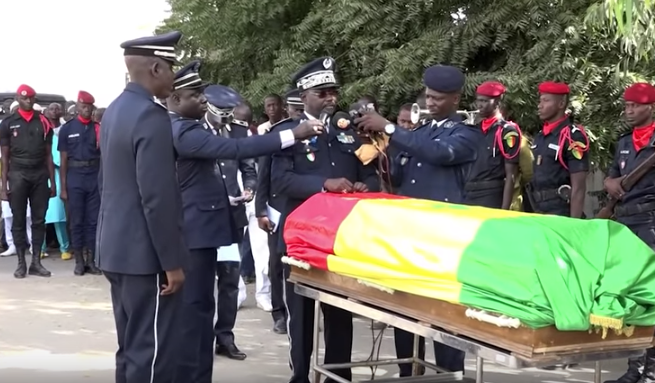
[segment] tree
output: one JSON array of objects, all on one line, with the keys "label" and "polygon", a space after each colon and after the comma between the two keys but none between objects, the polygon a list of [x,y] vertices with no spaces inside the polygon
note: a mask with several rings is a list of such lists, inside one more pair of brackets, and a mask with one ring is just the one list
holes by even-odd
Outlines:
[{"label": "tree", "polygon": [[[438,63],[459,66],[467,75],[466,96],[462,106],[470,109],[475,87],[484,80],[495,79],[503,81],[509,89],[506,100],[511,115],[527,132],[535,132],[540,124],[536,116],[537,84],[545,80],[567,81],[573,89],[572,104],[577,120],[586,126],[593,141],[592,158],[603,167],[611,154],[608,147],[618,134],[622,90],[627,84],[639,80],[654,80],[655,69],[640,52],[625,51],[624,41],[616,38],[619,24],[599,21],[591,15],[597,1],[587,0],[457,0],[394,2],[374,0],[242,0],[237,2],[222,0],[169,0],[172,12],[160,31],[176,29],[184,33],[183,49],[185,58],[199,57],[205,60],[204,76],[213,81],[232,86],[256,105],[270,92],[283,92],[291,86],[290,77],[299,67],[317,57],[329,55],[336,59],[342,84],[342,102],[346,105],[365,93],[377,96],[384,112],[394,112],[398,106],[413,99],[422,88],[421,79],[425,67]],[[627,52],[630,60],[622,60]]]}]

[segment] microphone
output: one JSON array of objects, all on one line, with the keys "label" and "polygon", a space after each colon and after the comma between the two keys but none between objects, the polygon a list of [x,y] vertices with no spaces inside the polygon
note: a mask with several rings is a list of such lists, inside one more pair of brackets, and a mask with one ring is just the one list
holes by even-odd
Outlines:
[{"label": "microphone", "polygon": [[330,120],[330,115],[327,111],[323,110],[320,114],[319,117],[319,121],[321,121],[322,122],[324,126],[328,124]]},{"label": "microphone", "polygon": [[353,122],[351,115],[347,113],[342,111],[337,111],[332,117],[330,123],[331,126],[339,129],[344,130],[348,128]]}]

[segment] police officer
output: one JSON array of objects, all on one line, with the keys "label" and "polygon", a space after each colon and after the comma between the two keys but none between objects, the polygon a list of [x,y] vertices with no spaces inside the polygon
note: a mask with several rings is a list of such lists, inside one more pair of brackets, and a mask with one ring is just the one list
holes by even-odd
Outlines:
[{"label": "police officer", "polygon": [[[282,214],[286,216],[314,194],[323,192],[342,193],[376,191],[380,188],[374,166],[364,166],[354,154],[361,143],[352,127],[341,129],[334,126],[326,126],[326,133],[312,140],[298,143],[281,154],[273,156],[271,170],[271,187],[285,198]],[[335,61],[330,57],[321,57],[302,67],[293,77],[293,83],[299,89],[305,109],[299,121],[288,120],[278,127],[282,132],[297,125],[303,121],[316,121],[321,115],[328,116],[335,111],[337,104],[338,86],[335,76]],[[290,341],[290,360],[292,371],[291,383],[309,383],[313,314],[314,300],[297,295],[291,282],[285,282],[284,296],[289,316],[288,328]],[[352,314],[334,306],[323,305],[325,336],[325,364],[351,362],[352,340]],[[332,372],[349,381],[353,378],[350,369],[339,369]],[[285,267],[285,281],[288,276],[289,269]],[[280,252],[285,251],[281,240]],[[334,382],[329,377],[325,382]],[[279,232],[283,226],[281,222]]]},{"label": "police officer", "polygon": [[589,141],[582,127],[575,125],[566,112],[570,90],[568,84],[548,81],[540,84],[538,89],[540,94],[538,109],[539,118],[543,121],[543,128],[536,134],[532,148],[534,159],[534,172],[532,180],[527,191],[530,202],[534,211],[540,213],[567,216],[575,218],[582,218],[584,201],[586,190],[586,179],[589,169],[589,160],[588,155]]},{"label": "police officer", "polygon": [[189,259],[182,235],[182,210],[179,190],[175,185],[175,156],[169,118],[165,109],[154,101],[154,97],[166,98],[173,87],[174,73],[171,66],[175,63],[175,47],[182,36],[178,31],[165,34],[128,41],[121,44],[131,81],[105,112],[100,140],[101,163],[99,181],[101,201],[98,223],[98,258],[100,268],[109,282],[119,347],[116,357],[116,383],[172,383],[175,365],[179,357],[179,318],[181,298],[180,290],[184,281],[183,265]]},{"label": "police officer", "polygon": [[294,119],[298,119],[304,111],[304,105],[301,99],[299,90],[294,88],[290,90],[285,94],[286,106],[286,110],[289,118]]},{"label": "police officer", "polygon": [[[59,136],[58,149],[61,155],[60,173],[62,190],[60,195],[61,199],[68,202],[68,207],[71,237],[71,248],[75,261],[74,274],[80,276],[86,273],[97,275],[101,274],[95,263],[95,243],[98,213],[100,206],[100,195],[98,189],[98,176],[100,164],[100,149],[99,145],[100,125],[91,119],[95,101],[93,96],[87,92],[79,91],[76,105],[77,117],[72,119],[62,126]],[[88,251],[85,255],[83,252],[85,246]]]},{"label": "police officer", "polygon": [[[236,260],[220,260],[216,263],[217,287],[217,317],[214,329],[216,340],[215,353],[236,360],[242,360],[246,359],[246,354],[239,350],[235,344],[234,328],[238,306],[240,271],[240,262]],[[246,159],[242,158],[238,160],[226,159],[218,159],[216,171],[221,175],[230,202],[229,207],[231,215],[225,223],[231,225],[230,231],[233,236],[230,244],[241,244],[244,238],[244,229],[248,223],[246,214],[245,203],[253,199],[257,180],[256,168],[254,159]],[[238,94],[231,88],[220,85],[210,85],[203,91],[207,101],[207,111],[203,118],[205,127],[212,130],[214,134],[227,138],[244,138],[248,136],[248,122],[236,118],[236,113],[241,118],[248,117],[243,115],[244,109],[251,113],[249,107],[245,105]],[[243,183],[243,195],[237,178],[240,170]]]},{"label": "police officer", "polygon": [[183,293],[183,322],[179,329],[183,338],[180,348],[182,354],[177,365],[175,381],[182,383],[211,383],[213,364],[213,320],[215,312],[214,286],[217,257],[217,248],[232,244],[236,235],[230,210],[230,200],[216,159],[231,159],[252,158],[277,151],[294,144],[296,139],[303,139],[321,133],[322,127],[316,123],[306,123],[293,130],[274,134],[237,139],[230,139],[215,134],[200,121],[207,110],[207,99],[203,92],[205,85],[199,75],[200,62],[194,60],[176,73],[172,93],[166,102],[173,125],[174,146],[178,154],[177,165],[178,183],[181,190],[184,210],[184,234],[190,255],[185,271],[188,278]]},{"label": "police officer", "polygon": [[[264,156],[259,159],[258,174],[258,190],[255,200],[255,209],[260,228],[268,233],[269,259],[269,277],[271,285],[271,297],[273,325],[273,331],[278,334],[287,334],[287,313],[283,294],[284,290],[283,286],[284,280],[283,273],[282,254],[279,243],[281,232],[273,221],[284,210],[284,201],[283,196],[279,194],[271,184],[271,156]],[[304,105],[301,100],[299,90],[295,88],[288,91],[285,95],[287,113],[291,120],[298,120],[304,111]],[[262,129],[263,135],[286,125],[286,120],[284,124],[278,124]],[[269,214],[276,216],[269,218]]]},{"label": "police officer", "polygon": [[[45,237],[45,217],[50,197],[56,196],[56,188],[52,155],[52,146],[53,129],[46,117],[33,109],[36,93],[30,86],[22,85],[16,91],[17,111],[0,122],[0,140],[2,168],[2,187],[0,197],[9,201],[13,213],[12,232],[18,259],[18,266],[14,273],[15,278],[25,278],[26,274],[50,278],[51,274],[41,263],[40,253]],[[26,232],[26,218],[28,203],[31,207],[32,227],[32,260],[28,271],[26,263],[25,254],[28,247]]]},{"label": "police officer", "polygon": [[512,204],[515,181],[519,173],[518,167],[520,146],[522,135],[518,125],[504,120],[499,109],[502,97],[506,90],[503,84],[495,81],[487,81],[478,86],[476,93],[476,107],[479,111],[479,116],[482,118],[478,125],[484,137],[479,151],[478,158],[471,168],[465,188],[465,204],[508,210]]},{"label": "police officer", "polygon": [[[636,83],[627,88],[624,93],[625,111],[625,118],[627,122],[633,129],[619,138],[614,158],[604,183],[605,188],[610,195],[619,200],[614,212],[617,221],[624,224],[649,246],[655,250],[655,170],[651,169],[628,191],[623,189],[621,182],[625,176],[629,174],[641,163],[649,157],[655,154],[655,123],[653,119],[653,114],[655,110],[655,87],[647,83]],[[655,383],[655,349],[649,348],[644,356],[629,359],[627,372],[616,380],[606,381],[606,383]]]},{"label": "police officer", "polygon": [[[477,159],[477,151],[480,143],[483,139],[479,130],[464,124],[460,115],[456,114],[465,80],[463,73],[455,67],[437,65],[427,69],[424,74],[423,81],[426,88],[426,105],[430,112],[432,118],[425,124],[412,131],[394,125],[376,113],[370,111],[354,121],[359,127],[366,130],[384,132],[390,136],[390,148],[400,152],[392,159],[395,172],[394,179],[398,194],[414,198],[419,198],[452,203],[464,203],[465,183],[471,166]],[[465,353],[451,347],[434,342],[436,365],[450,371],[464,371],[464,363]],[[413,356],[413,334],[395,328],[396,351],[398,358],[408,358]],[[400,377],[412,376],[411,364],[400,364]],[[421,358],[424,354],[424,339],[419,342]]]}]

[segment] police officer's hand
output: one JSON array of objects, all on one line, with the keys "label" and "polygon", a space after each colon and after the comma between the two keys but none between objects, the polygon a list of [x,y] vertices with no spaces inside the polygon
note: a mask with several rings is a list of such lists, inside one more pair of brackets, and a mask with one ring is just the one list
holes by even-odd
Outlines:
[{"label": "police officer's hand", "polygon": [[60,198],[61,200],[66,201],[68,200],[66,188],[62,188],[60,192]]},{"label": "police officer's hand", "polygon": [[604,181],[604,187],[608,194],[613,197],[617,199],[621,199],[625,193],[621,185],[621,182],[625,176],[617,178],[611,178],[607,177]]},{"label": "police officer's hand", "polygon": [[359,118],[358,116],[354,121],[358,129],[366,131],[383,132],[385,128],[390,122],[382,116],[377,113],[373,111],[363,113]]},{"label": "police officer's hand", "polygon": [[334,179],[327,179],[324,183],[324,189],[329,192],[336,193],[348,193],[352,192],[353,188],[353,184],[348,180],[344,178],[338,178]]},{"label": "police officer's hand", "polygon": [[174,270],[170,271],[166,271],[167,283],[161,286],[162,289],[160,293],[162,296],[169,295],[173,294],[180,290],[184,282],[185,278],[184,272],[181,268]]},{"label": "police officer's hand", "polygon": [[51,185],[50,188],[50,196],[51,198],[56,196],[57,194],[57,192],[56,185]]},{"label": "police officer's hand", "polygon": [[353,189],[352,191],[356,193],[365,193],[369,191],[367,185],[361,182],[357,182],[353,184]]},{"label": "police officer's hand", "polygon": [[268,217],[258,217],[257,219],[259,228],[269,233],[272,233],[275,227],[275,224],[274,224],[270,221]]},{"label": "police officer's hand", "polygon": [[242,195],[244,198],[244,203],[246,203],[252,201],[254,197],[254,195],[253,191],[249,189],[245,189],[242,194]]},{"label": "police officer's hand", "polygon": [[323,133],[324,127],[321,121],[317,120],[307,120],[302,123],[296,127],[292,129],[294,136],[297,140],[302,140],[317,136]]},{"label": "police officer's hand", "polygon": [[10,192],[8,189],[2,188],[0,191],[0,199],[4,201],[8,201],[9,200],[8,196],[9,197]]}]

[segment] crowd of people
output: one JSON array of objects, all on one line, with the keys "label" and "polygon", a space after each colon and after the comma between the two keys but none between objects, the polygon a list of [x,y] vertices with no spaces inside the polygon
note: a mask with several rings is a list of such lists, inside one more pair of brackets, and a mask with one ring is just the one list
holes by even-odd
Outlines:
[{"label": "crowd of people", "polygon": [[[238,308],[243,301],[244,281],[255,281],[257,306],[272,314],[274,332],[289,335],[291,383],[309,383],[314,301],[296,294],[282,259],[285,252],[284,219],[308,198],[319,193],[364,193],[382,191],[414,198],[583,219],[590,144],[584,128],[571,121],[568,111],[570,88],[565,82],[545,81],[538,86],[538,114],[544,126],[529,140],[516,124],[502,117],[503,96],[512,90],[497,81],[486,81],[476,88],[476,121],[464,121],[458,110],[466,77],[458,68],[439,64],[427,68],[423,78],[425,89],[418,98],[398,108],[396,122],[379,115],[373,96],[364,96],[346,113],[338,113],[337,61],[323,56],[298,69],[285,96],[272,94],[264,98],[265,120],[255,121],[252,106],[232,88],[202,81],[199,60],[174,71],[179,32],[127,41],[122,44],[131,82],[99,119],[92,95],[81,91],[76,104],[77,115],[62,124],[60,105],[49,105],[42,116],[34,105],[35,90],[23,85],[17,91],[18,109],[0,124],[0,146],[2,150],[2,200],[9,200],[14,249],[19,260],[15,277],[51,275],[40,261],[46,218],[50,211],[63,254],[73,254],[76,275],[103,273],[109,282],[117,331],[116,382],[212,382],[213,353],[242,361],[247,356],[237,347],[233,329]],[[604,187],[618,203],[613,215],[650,246],[655,248],[655,171],[651,171],[629,189],[621,181],[654,152],[655,86],[637,82],[624,91],[625,120],[634,129],[621,137]],[[324,304],[325,364],[351,363],[353,325],[351,312]],[[643,357],[631,359],[627,373],[614,383],[652,382],[655,377],[655,351],[649,350]],[[465,352],[434,342],[436,364],[445,371],[464,371]],[[396,351],[399,358],[412,357],[413,335],[395,328]],[[350,368],[333,369],[336,375],[352,381]],[[26,238],[28,201],[31,206],[31,239]],[[411,364],[400,364],[400,376],[411,376]],[[26,268],[25,254],[31,244],[32,264]],[[66,216],[71,240],[66,246]]]}]

